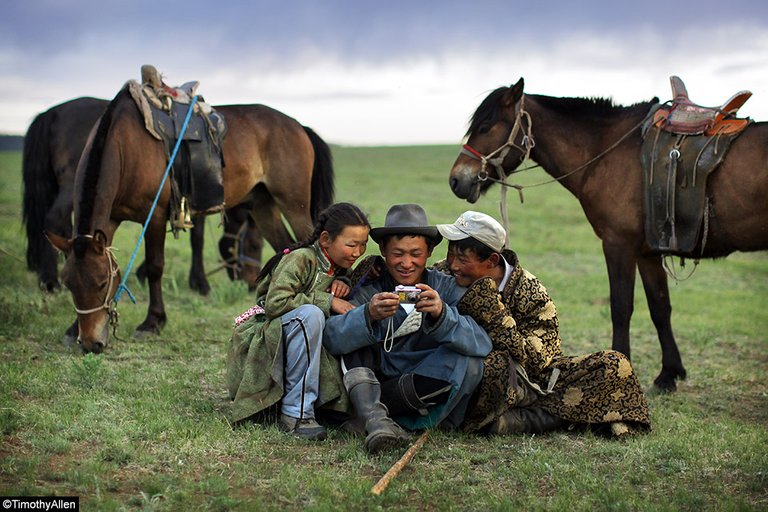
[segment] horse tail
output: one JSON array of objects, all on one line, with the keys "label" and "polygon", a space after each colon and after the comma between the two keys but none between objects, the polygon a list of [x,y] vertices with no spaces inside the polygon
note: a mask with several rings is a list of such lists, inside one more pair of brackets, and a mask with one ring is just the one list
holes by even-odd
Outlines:
[{"label": "horse tail", "polygon": [[334,172],[331,151],[327,143],[321,138],[310,127],[302,126],[311,141],[315,155],[311,185],[311,193],[310,214],[313,222],[315,222],[322,211],[333,203],[335,194],[334,187]]},{"label": "horse tail", "polygon": [[41,263],[41,256],[49,243],[43,235],[46,214],[58,195],[59,188],[52,164],[49,144],[50,130],[53,121],[54,113],[50,110],[38,115],[31,124],[24,137],[22,166],[23,192],[22,221],[26,228],[27,244],[26,258],[28,270],[37,271]]}]

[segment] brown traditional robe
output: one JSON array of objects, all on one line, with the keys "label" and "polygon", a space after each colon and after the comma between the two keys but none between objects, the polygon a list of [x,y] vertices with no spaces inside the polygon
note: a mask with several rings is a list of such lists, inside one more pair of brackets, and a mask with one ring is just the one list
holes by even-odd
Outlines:
[{"label": "brown traditional robe", "polygon": [[[501,254],[514,269],[501,294],[492,278],[483,278],[472,284],[458,306],[460,313],[471,315],[488,333],[493,343],[493,350],[484,361],[484,376],[474,395],[474,402],[467,411],[463,427],[465,431],[481,431],[512,407],[535,406],[570,423],[608,426],[616,436],[630,430],[650,430],[650,416],[645,396],[629,360],[618,351],[606,350],[579,356],[567,356],[562,353],[556,308],[545,288],[536,277],[521,267],[514,251],[506,250]],[[442,262],[435,266],[446,271],[446,265]]]}]

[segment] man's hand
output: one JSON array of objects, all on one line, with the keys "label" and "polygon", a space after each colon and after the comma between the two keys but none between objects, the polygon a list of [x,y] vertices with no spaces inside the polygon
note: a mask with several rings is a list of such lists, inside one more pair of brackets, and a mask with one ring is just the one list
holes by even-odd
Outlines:
[{"label": "man's hand", "polygon": [[428,286],[429,285],[419,283],[414,286],[422,290],[416,303],[416,310],[422,313],[427,313],[434,319],[438,319],[442,313],[444,304],[437,291]]},{"label": "man's hand", "polygon": [[392,292],[381,292],[372,296],[371,300],[368,304],[368,310],[371,320],[378,321],[395,315],[399,305],[399,296]]}]

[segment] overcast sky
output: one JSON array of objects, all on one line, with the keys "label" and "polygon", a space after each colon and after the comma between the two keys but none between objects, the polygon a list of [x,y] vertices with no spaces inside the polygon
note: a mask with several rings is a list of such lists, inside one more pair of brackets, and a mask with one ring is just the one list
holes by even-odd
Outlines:
[{"label": "overcast sky", "polygon": [[139,79],[141,64],[154,64],[170,86],[198,79],[200,93],[212,104],[265,103],[312,127],[328,142],[351,145],[459,143],[467,127],[467,120],[482,99],[494,88],[525,78],[527,92],[557,96],[611,97],[617,104],[630,104],[652,98],[670,99],[669,75],[683,77],[692,100],[711,106],[722,104],[734,93],[746,88],[755,94],[739,112],[758,120],[768,120],[768,0],[591,1],[555,0],[376,1],[238,0],[167,2],[160,0],[7,0],[0,3],[0,133],[23,134],[36,114],[58,103],[80,96],[112,98],[128,79]]}]

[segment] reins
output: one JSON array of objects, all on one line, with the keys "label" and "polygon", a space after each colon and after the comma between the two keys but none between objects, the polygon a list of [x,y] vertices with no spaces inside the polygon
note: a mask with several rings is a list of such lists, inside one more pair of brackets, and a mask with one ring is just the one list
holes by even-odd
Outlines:
[{"label": "reins", "polygon": [[161,193],[169,174],[191,117],[195,103],[199,97],[195,94],[192,98],[183,124],[179,134],[173,151],[170,157],[161,182],[137,242],[136,246],[130,259],[124,276],[115,294],[113,301],[116,307],[124,290],[133,303],[136,303],[135,298],[126,285],[127,279],[129,275],[151,219],[156,207]]}]

